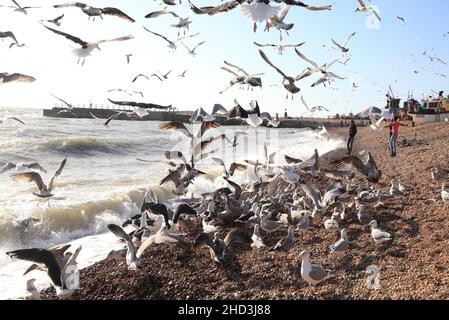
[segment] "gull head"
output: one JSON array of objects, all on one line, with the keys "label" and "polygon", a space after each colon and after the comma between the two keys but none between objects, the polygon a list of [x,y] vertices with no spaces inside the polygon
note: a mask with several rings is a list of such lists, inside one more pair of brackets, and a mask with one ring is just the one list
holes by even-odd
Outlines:
[{"label": "gull head", "polygon": [[310,253],[308,249],[307,249],[303,251],[302,251],[299,256],[303,259],[308,258]]},{"label": "gull head", "polygon": [[373,228],[377,228],[377,221],[376,220],[372,220],[368,225]]}]

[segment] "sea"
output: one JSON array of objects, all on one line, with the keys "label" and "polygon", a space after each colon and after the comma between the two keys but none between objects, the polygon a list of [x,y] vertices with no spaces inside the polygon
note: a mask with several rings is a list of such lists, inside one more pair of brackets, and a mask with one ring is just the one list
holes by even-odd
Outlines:
[{"label": "sea", "polygon": [[[67,162],[60,176],[55,179],[54,197],[49,201],[42,201],[31,193],[38,190],[34,183],[22,183],[13,181],[9,175],[22,169],[13,169],[0,174],[0,299],[18,299],[25,293],[27,279],[35,278],[37,289],[44,289],[52,284],[45,272],[33,271],[23,276],[24,271],[30,266],[29,262],[12,260],[5,252],[26,248],[46,248],[63,243],[71,243],[73,248],[83,246],[77,260],[80,269],[104,259],[110,250],[123,248],[106,226],[111,223],[120,224],[128,218],[139,212],[145,194],[150,188],[161,202],[174,198],[171,183],[159,186],[159,181],[170,172],[168,164],[157,162],[139,162],[137,158],[153,161],[163,160],[165,151],[181,151],[189,159],[190,143],[183,133],[160,130],[158,121],[112,121],[107,128],[100,119],[76,119],[43,117],[41,109],[0,108],[0,141],[0,170],[6,162],[19,163],[39,162],[48,172],[40,174],[47,184],[65,157]],[[235,148],[225,140],[217,139],[204,152],[215,151],[209,156],[194,165],[208,174],[195,179],[189,189],[188,196],[197,196],[227,185],[222,177],[223,171],[210,157],[222,158],[228,167],[233,161],[255,160],[264,161],[265,144],[269,154],[276,152],[276,163],[285,165],[284,155],[305,159],[311,158],[315,149],[322,154],[344,146],[344,141],[323,136],[311,129],[287,129],[251,128],[244,126],[223,126],[206,132],[205,138],[218,136],[224,133],[231,141],[236,132],[246,132],[237,139],[238,144]],[[237,173],[232,179],[241,185],[256,180],[252,169]],[[186,125],[191,132],[196,132],[198,125]],[[25,126],[9,118],[16,117],[24,121]]]}]

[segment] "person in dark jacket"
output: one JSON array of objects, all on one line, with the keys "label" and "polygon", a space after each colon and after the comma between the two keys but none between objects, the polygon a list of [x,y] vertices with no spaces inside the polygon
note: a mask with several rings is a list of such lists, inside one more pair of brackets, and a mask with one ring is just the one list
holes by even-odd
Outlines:
[{"label": "person in dark jacket", "polygon": [[350,155],[352,154],[352,151],[354,139],[357,133],[357,127],[354,120],[351,120],[350,124],[348,141],[347,142],[347,154]]}]

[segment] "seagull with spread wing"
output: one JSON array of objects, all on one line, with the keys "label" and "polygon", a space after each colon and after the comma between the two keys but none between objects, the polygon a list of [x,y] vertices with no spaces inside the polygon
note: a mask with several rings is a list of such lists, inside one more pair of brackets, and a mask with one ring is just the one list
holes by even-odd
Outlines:
[{"label": "seagull with spread wing", "polygon": [[49,182],[48,186],[44,183],[42,178],[40,174],[36,172],[15,173],[10,175],[12,180],[18,182],[34,182],[37,186],[40,192],[33,192],[33,196],[34,195],[41,198],[49,198],[53,196],[52,192],[54,187],[53,183],[55,178],[59,177],[67,161],[67,156],[61,163],[59,167]]},{"label": "seagull with spread wing", "polygon": [[[296,86],[295,82],[300,80],[302,76],[302,74],[299,75],[295,77],[288,76],[281,70],[273,64],[262,50],[259,50],[259,53],[265,62],[277,71],[283,77],[283,81],[282,84],[287,91],[292,95],[292,100],[294,94],[298,93],[301,89]],[[286,98],[287,100],[288,98],[288,92]]]},{"label": "seagull with spread wing", "polygon": [[75,116],[75,117],[79,117],[78,116],[77,114],[73,112],[73,105],[58,97],[52,94],[51,94],[53,97],[60,101],[65,105],[67,106],[67,108],[63,108],[62,110],[55,114],[58,115],[62,113],[69,113]]},{"label": "seagull with spread wing", "polygon": [[47,22],[52,23],[57,26],[61,26],[61,21],[64,16],[64,14],[61,15],[51,20],[41,20],[41,22]]},{"label": "seagull with spread wing", "polygon": [[16,43],[14,44],[18,45],[18,42],[13,32],[11,31],[6,31],[4,32],[0,32],[0,39],[9,38],[13,41],[15,41],[12,43]]},{"label": "seagull with spread wing", "polygon": [[305,42],[304,42],[297,44],[289,44],[285,45],[279,44],[280,45],[272,44],[261,44],[257,42],[253,42],[256,46],[261,47],[270,47],[277,48],[279,55],[282,55],[286,48],[296,48],[301,46],[305,44]]},{"label": "seagull with spread wing", "polygon": [[195,57],[198,54],[195,51],[198,47],[205,43],[205,41],[203,41],[194,46],[193,49],[191,49],[182,41],[181,40],[182,45],[186,48],[189,54]]},{"label": "seagull with spread wing", "polygon": [[324,110],[328,112],[330,111],[326,108],[322,106],[315,106],[311,108],[309,107],[304,98],[304,96],[301,96],[301,100],[305,107],[306,107],[307,111],[311,113],[315,113],[317,111],[322,111]]},{"label": "seagull with spread wing", "polygon": [[55,29],[51,28],[47,26],[43,26],[53,32],[64,37],[82,47],[80,48],[76,48],[72,51],[78,58],[78,65],[82,60],[81,65],[84,65],[86,57],[90,56],[92,51],[95,49],[101,50],[99,46],[100,44],[108,42],[123,41],[130,40],[134,38],[133,36],[127,36],[106,40],[101,40],[94,42],[88,42],[84,41],[79,38]]},{"label": "seagull with spread wing", "polygon": [[333,42],[334,46],[335,45],[344,53],[345,53],[349,52],[349,48],[348,50],[347,45],[353,36],[354,37],[356,34],[356,32],[354,32],[345,40],[343,44],[340,44],[338,43],[333,39],[330,40]]},{"label": "seagull with spread wing", "polygon": [[89,19],[92,17],[94,22],[96,17],[103,19],[103,15],[108,15],[115,16],[130,22],[135,22],[135,20],[130,17],[120,10],[116,8],[110,7],[101,8],[90,6],[86,4],[79,2],[74,2],[70,3],[55,5],[54,4],[54,8],[72,7],[76,7],[81,9],[83,13],[87,15]]},{"label": "seagull with spread wing", "polygon": [[331,163],[335,165],[340,169],[345,169],[347,170],[352,169],[356,169],[360,173],[366,177],[368,181],[376,183],[381,179],[382,173],[378,168],[376,163],[373,157],[370,152],[366,151],[360,152],[360,156],[364,157],[365,163],[357,156],[353,155],[345,157],[341,159],[333,160]]},{"label": "seagull with spread wing", "polygon": [[374,14],[374,15],[379,21],[380,23],[381,19],[381,18],[379,14],[372,5],[369,6],[368,7],[364,1],[364,0],[358,0],[359,4],[359,5],[355,11],[356,12],[361,12]]},{"label": "seagull with spread wing", "polygon": [[198,236],[194,243],[194,246],[197,247],[204,245],[206,245],[209,249],[212,260],[217,263],[223,263],[225,257],[227,246],[228,248],[231,243],[236,242],[246,244],[250,244],[253,242],[250,235],[238,228],[234,228],[229,232],[223,240],[219,238],[220,233],[216,232],[213,238],[207,233],[203,233]]},{"label": "seagull with spread wing", "polygon": [[11,74],[4,72],[2,73],[0,73],[0,84],[3,84],[11,82],[34,82],[36,79],[34,77],[19,73],[15,73]]},{"label": "seagull with spread wing", "polygon": [[194,37],[198,35],[199,33],[194,34],[192,35],[186,36],[179,38],[174,41],[169,40],[168,38],[158,33],[152,31],[143,26],[144,29],[148,32],[161,38],[167,42],[168,42],[168,46],[170,50],[170,51],[174,51],[177,49],[176,42],[180,41],[184,39]]},{"label": "seagull with spread wing", "polygon": [[14,6],[8,6],[0,5],[2,7],[7,7],[14,8],[14,12],[19,12],[24,14],[28,14],[27,10],[29,9],[40,8],[42,7],[33,7],[29,6],[23,7],[20,5],[19,5],[17,1],[13,0],[10,0],[13,2]]},{"label": "seagull with spread wing", "polygon": [[[222,94],[233,86],[237,84],[243,85],[247,85],[250,87],[262,87],[262,80],[259,76],[264,74],[250,74],[242,68],[227,61],[223,62],[228,66],[220,68],[236,76],[232,79],[224,90],[220,91],[220,94]],[[232,68],[236,70],[232,70]]]},{"label": "seagull with spread wing", "polygon": [[284,20],[289,11],[290,7],[290,5],[285,5],[283,9],[276,15],[272,17],[270,17],[266,24],[266,26],[264,31],[269,31],[271,27],[272,28],[278,29],[280,33],[280,41],[282,41],[283,40],[282,35],[282,31],[284,31],[289,35],[288,31],[292,29],[294,27],[294,23],[285,23]]}]

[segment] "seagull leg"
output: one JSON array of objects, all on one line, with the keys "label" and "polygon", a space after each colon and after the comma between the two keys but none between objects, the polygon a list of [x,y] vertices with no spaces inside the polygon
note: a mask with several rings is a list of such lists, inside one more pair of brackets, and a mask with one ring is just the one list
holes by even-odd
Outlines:
[{"label": "seagull leg", "polygon": [[268,31],[269,33],[270,29],[270,26],[268,21],[267,20],[265,27],[264,32]]},{"label": "seagull leg", "polygon": [[253,31],[256,32],[257,30],[257,24],[258,23],[254,22],[253,27]]}]

